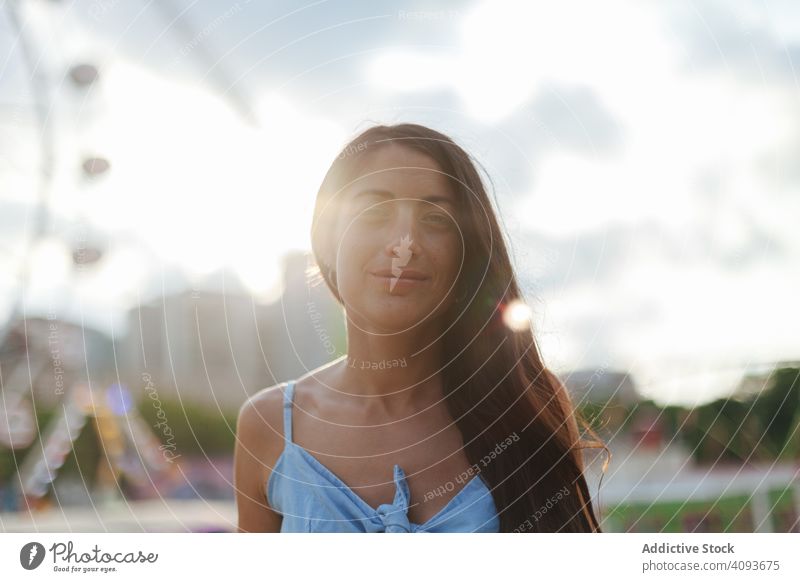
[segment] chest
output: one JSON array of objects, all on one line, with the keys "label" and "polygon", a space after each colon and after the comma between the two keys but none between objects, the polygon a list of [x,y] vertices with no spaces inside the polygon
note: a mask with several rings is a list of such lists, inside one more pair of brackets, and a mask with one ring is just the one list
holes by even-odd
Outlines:
[{"label": "chest", "polygon": [[403,469],[410,492],[408,515],[410,522],[422,524],[441,510],[465,485],[475,473],[464,452],[461,433],[443,411],[433,411],[397,422],[332,422],[295,410],[293,426],[294,441],[334,474],[370,507],[375,508],[384,503],[392,503],[396,489],[392,467],[397,464]]}]

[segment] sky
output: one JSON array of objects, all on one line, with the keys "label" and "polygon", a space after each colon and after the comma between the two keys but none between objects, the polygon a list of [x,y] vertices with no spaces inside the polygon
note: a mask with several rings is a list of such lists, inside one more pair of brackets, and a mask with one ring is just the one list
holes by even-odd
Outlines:
[{"label": "sky", "polygon": [[[0,313],[7,314],[20,292],[26,314],[55,312],[120,335],[128,308],[161,294],[237,278],[261,301],[274,300],[280,292],[281,256],[290,249],[310,249],[311,207],[321,179],[343,144],[371,123],[418,122],[449,134],[485,166],[545,359],[555,370],[592,367],[631,370],[643,392],[663,400],[705,400],[728,391],[743,369],[778,360],[799,359],[800,217],[800,6],[788,0],[693,2],[608,1],[334,2],[29,0],[18,12],[34,66],[25,65],[23,45],[6,9],[0,17]],[[34,84],[47,86],[45,108],[54,150],[48,234],[28,251],[37,206],[42,127],[36,118]],[[73,273],[68,252],[77,243],[104,245],[107,254],[96,267]],[[84,61],[99,67],[99,80],[88,88],[70,84],[66,71]],[[81,160],[95,154],[111,160],[109,174],[88,182],[79,171]],[[19,270],[24,261],[31,271],[28,286],[20,290]]]}]

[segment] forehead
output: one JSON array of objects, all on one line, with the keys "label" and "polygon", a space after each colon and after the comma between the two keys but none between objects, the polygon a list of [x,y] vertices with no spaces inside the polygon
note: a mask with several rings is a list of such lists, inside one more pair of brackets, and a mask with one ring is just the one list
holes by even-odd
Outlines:
[{"label": "forehead", "polygon": [[370,189],[387,191],[398,197],[418,197],[424,194],[434,194],[439,197],[455,202],[450,182],[437,162],[431,157],[407,147],[394,144],[389,144],[366,154],[352,182],[346,189],[346,198],[351,198],[359,193]]}]

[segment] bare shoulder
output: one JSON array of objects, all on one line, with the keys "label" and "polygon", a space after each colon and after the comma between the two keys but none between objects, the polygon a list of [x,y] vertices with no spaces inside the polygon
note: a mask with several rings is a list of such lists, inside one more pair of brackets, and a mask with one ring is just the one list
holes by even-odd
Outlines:
[{"label": "bare shoulder", "polygon": [[238,531],[276,532],[280,530],[282,518],[269,504],[266,493],[266,485],[283,448],[282,401],[284,383],[262,390],[250,397],[240,408],[237,420],[234,459],[234,482],[238,515]]},{"label": "bare shoulder", "polygon": [[[237,425],[237,433],[240,439],[257,446],[266,452],[265,457],[268,461],[274,452],[280,453],[284,439],[283,412],[284,392],[289,382],[284,382],[263,389],[249,397],[240,408]],[[342,362],[341,358],[309,371],[295,380],[294,400],[303,399],[303,408],[314,409],[320,397],[330,391],[325,388],[336,384]]]},{"label": "bare shoulder", "polygon": [[261,390],[248,398],[239,409],[237,425],[237,436],[239,440],[256,449],[266,453],[281,448],[280,445],[283,441],[283,404],[284,390],[287,383],[284,382]]}]

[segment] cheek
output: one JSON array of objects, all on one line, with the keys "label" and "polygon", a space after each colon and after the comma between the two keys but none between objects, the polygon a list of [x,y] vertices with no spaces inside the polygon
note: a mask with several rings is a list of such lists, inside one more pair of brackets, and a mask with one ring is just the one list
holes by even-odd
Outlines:
[{"label": "cheek", "polygon": [[351,237],[342,240],[334,251],[336,254],[336,261],[337,279],[340,291],[351,287],[358,288],[364,285],[365,270],[370,254],[370,249],[364,241],[360,242]]},{"label": "cheek", "polygon": [[460,240],[453,240],[451,241],[446,241],[436,247],[436,251],[432,258],[437,276],[437,285],[446,289],[450,287],[455,281],[462,266],[464,258]]}]

